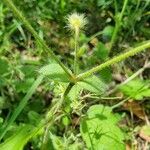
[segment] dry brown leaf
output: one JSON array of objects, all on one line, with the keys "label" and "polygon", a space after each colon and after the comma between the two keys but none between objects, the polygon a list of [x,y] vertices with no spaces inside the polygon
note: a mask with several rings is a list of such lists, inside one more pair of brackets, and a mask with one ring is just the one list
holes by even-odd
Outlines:
[{"label": "dry brown leaf", "polygon": [[125,102],[123,105],[124,109],[130,111],[139,118],[145,121],[146,119],[145,118],[145,114],[144,110],[141,105],[137,102],[133,101],[127,101],[129,102]]},{"label": "dry brown leaf", "polygon": [[146,125],[142,127],[140,131],[139,136],[143,139],[148,142],[150,142],[150,125]]},{"label": "dry brown leaf", "polygon": [[126,144],[126,150],[131,150],[131,149],[130,145]]},{"label": "dry brown leaf", "polygon": [[97,38],[93,38],[90,42],[94,47],[98,45],[98,41],[99,42]]}]

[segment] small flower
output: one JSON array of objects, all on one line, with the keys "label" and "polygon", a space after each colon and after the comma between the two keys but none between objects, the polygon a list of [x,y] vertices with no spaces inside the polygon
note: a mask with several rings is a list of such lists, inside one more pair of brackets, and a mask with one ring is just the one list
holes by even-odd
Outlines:
[{"label": "small flower", "polygon": [[87,24],[87,20],[84,14],[74,13],[70,15],[67,17],[68,24],[67,27],[71,29],[69,30],[71,30],[77,33],[82,29],[83,29],[86,24]]}]

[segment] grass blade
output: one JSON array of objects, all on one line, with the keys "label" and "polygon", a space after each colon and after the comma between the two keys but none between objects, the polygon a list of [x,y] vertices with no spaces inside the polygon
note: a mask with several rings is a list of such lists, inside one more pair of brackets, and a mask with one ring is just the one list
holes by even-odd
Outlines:
[{"label": "grass blade", "polygon": [[3,138],[9,128],[13,123],[18,116],[24,108],[26,105],[28,101],[31,97],[32,95],[35,91],[39,85],[42,81],[44,77],[43,75],[42,75],[38,77],[35,81],[31,87],[28,91],[24,98],[22,99],[20,103],[16,109],[13,113],[9,120],[8,119],[7,125],[3,126],[0,131],[0,140]]}]

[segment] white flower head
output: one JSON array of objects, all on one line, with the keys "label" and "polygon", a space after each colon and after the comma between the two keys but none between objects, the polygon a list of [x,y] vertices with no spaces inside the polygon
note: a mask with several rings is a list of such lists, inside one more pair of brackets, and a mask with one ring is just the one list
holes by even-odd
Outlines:
[{"label": "white flower head", "polygon": [[71,29],[69,30],[71,30],[77,33],[82,29],[84,28],[87,23],[87,20],[84,14],[75,13],[71,13],[73,14],[68,15],[67,19],[68,23],[67,27]]}]

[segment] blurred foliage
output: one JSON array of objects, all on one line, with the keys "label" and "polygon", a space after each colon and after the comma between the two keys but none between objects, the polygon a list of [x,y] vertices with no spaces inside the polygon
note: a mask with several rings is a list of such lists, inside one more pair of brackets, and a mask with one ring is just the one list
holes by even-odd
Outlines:
[{"label": "blurred foliage", "polygon": [[[116,80],[115,75],[118,74],[123,78],[132,74],[145,64],[145,60],[149,56],[149,52],[144,55],[140,54],[137,60],[136,56],[130,60],[118,64],[112,68],[107,68],[79,83],[80,91],[77,91],[75,86],[70,92],[65,103],[63,112],[57,112],[59,116],[49,134],[48,140],[44,146],[42,139],[45,132],[41,131],[38,136],[30,140],[28,130],[32,130],[32,126],[26,126],[26,124],[37,126],[51,106],[52,101],[58,101],[66,86],[66,83],[59,83],[67,80],[63,72],[53,60],[43,55],[41,46],[25,28],[24,26],[2,2],[0,2],[0,127],[6,124],[10,115],[27,92],[37,77],[39,73],[48,75],[36,91],[23,111],[9,130],[4,139],[8,139],[2,146],[3,149],[8,149],[13,144],[21,144],[20,150],[27,142],[25,149],[41,149],[38,147],[43,147],[43,150],[48,146],[52,149],[68,149],[72,150],[83,149],[86,147],[91,147],[90,139],[88,134],[92,135],[98,125],[98,131],[107,132],[112,127],[112,131],[108,136],[96,134],[99,138],[100,135],[104,139],[97,144],[104,144],[108,142],[109,150],[112,145],[114,148],[115,142],[109,137],[116,135],[119,141],[117,147],[124,149],[124,146],[119,144],[124,140],[126,140],[117,124],[120,120],[115,118],[116,114],[112,113],[110,107],[106,107],[103,116],[98,112],[102,109],[103,105],[94,106],[90,107],[92,103],[97,104],[97,100],[108,105],[116,103],[117,102],[106,101],[104,102],[100,95],[105,96],[104,93],[107,93],[108,88],[115,84],[117,85],[120,80]],[[12,0],[16,5],[28,19],[41,38],[45,40],[48,45],[53,49],[54,53],[58,55],[59,59],[72,69],[73,67],[73,41],[71,32],[66,27],[66,16],[74,12],[84,13],[88,19],[88,24],[84,32],[80,35],[79,42],[80,49],[78,53],[79,61],[79,72],[86,70],[109,59],[125,49],[138,43],[149,39],[150,35],[150,17],[149,12],[150,4],[150,0],[130,0],[125,11],[121,25],[121,29],[118,34],[118,38],[111,52],[109,50],[109,45],[115,26],[115,18],[122,9],[123,1],[117,0],[54,0]],[[147,68],[144,78],[138,80],[134,80],[121,87],[118,91],[124,94],[124,98],[131,98],[137,100],[144,100],[150,96],[149,83],[149,72]],[[87,114],[89,118],[92,108],[99,117],[95,119],[94,126],[92,121],[82,117],[89,107]],[[79,129],[80,119],[87,122],[91,128],[85,131],[83,121],[81,124],[81,133],[85,143],[82,140]],[[126,123],[130,129],[123,128],[130,134],[132,128],[129,124],[133,123]],[[74,112],[72,110],[72,105],[78,109]],[[84,99],[88,94],[92,94],[86,100]],[[93,38],[93,36],[96,32],[98,35]],[[78,97],[75,96],[76,93],[80,93]],[[17,129],[16,136],[13,135]],[[20,125],[25,124],[25,128]],[[98,140],[93,138],[94,142]],[[71,105],[71,101],[75,102]],[[20,127],[23,129],[18,131]],[[54,81],[51,79],[57,79]],[[133,142],[132,139],[128,138]]]}]

